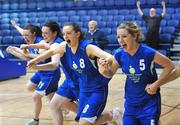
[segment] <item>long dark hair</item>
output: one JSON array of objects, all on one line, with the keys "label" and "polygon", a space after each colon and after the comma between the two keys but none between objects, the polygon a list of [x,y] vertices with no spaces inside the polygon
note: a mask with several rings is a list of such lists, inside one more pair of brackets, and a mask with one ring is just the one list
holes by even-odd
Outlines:
[{"label": "long dark hair", "polygon": [[30,30],[30,31],[33,35],[35,32],[35,36],[42,37],[42,32],[40,27],[32,24],[29,24],[23,28],[26,30]]},{"label": "long dark hair", "polygon": [[55,21],[51,20],[48,20],[43,26],[49,27],[49,28],[53,33],[56,32],[57,32],[57,36],[55,37],[61,37],[63,40],[63,37],[60,25]]}]

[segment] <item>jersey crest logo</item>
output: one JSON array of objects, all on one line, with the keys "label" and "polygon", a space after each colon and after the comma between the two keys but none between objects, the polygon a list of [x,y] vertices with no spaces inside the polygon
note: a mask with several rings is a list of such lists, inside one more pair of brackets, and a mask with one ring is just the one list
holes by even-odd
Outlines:
[{"label": "jersey crest logo", "polygon": [[73,62],[73,66],[72,64],[73,69],[77,69],[78,68],[74,61]]},{"label": "jersey crest logo", "polygon": [[135,69],[134,68],[130,66],[129,68],[131,68],[129,70],[130,74],[134,74],[135,73]]}]

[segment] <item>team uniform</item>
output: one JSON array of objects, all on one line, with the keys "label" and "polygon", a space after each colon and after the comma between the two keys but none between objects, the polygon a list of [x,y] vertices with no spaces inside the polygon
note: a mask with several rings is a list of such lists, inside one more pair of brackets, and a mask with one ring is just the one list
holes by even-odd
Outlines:
[{"label": "team uniform", "polygon": [[77,73],[71,69],[71,66],[70,68],[67,62],[68,55],[64,54],[61,58],[60,61],[61,59],[61,67],[64,73],[66,78],[62,84],[58,89],[56,92],[57,94],[67,98],[71,100],[72,101],[78,101],[79,95],[79,77]]},{"label": "team uniform", "polygon": [[[37,85],[36,90],[36,92],[40,94],[41,95],[47,95],[51,93],[56,91],[58,87],[58,83],[60,78],[60,68],[55,69],[57,70],[52,70],[40,71],[40,70],[35,73],[31,78],[31,80],[30,78],[31,82]],[[54,43],[60,43],[64,40],[58,37],[54,40]],[[51,61],[51,58],[47,59],[43,62],[42,62],[38,64],[45,64]]]},{"label": "team uniform", "polygon": [[120,49],[114,54],[115,58],[121,67],[123,72],[126,74],[127,78],[126,77],[125,92],[125,100],[124,107],[125,109],[123,117],[123,125],[158,125],[160,114],[161,106],[160,91],[159,89],[155,95],[149,95],[145,90],[146,85],[155,82],[157,79],[157,74],[154,66],[153,61],[156,51],[153,49],[149,47],[142,44],[141,43],[136,53],[132,56],[130,55],[122,49]]},{"label": "team uniform", "polygon": [[[29,52],[35,54],[39,54],[38,49],[33,48],[29,48],[28,51]],[[34,43],[35,44],[39,43],[42,39],[43,41],[43,38],[41,37],[36,37]]]},{"label": "team uniform", "polygon": [[79,86],[80,90],[79,97],[78,109],[77,113],[76,120],[77,121],[81,118],[88,120],[88,121],[93,123],[94,122],[98,119],[105,107],[107,99],[108,91],[108,84],[110,80],[101,75],[98,71],[96,60],[97,59],[90,59],[87,54],[86,51],[86,47],[93,42],[89,41],[90,40],[81,40],[79,43],[79,45],[75,54],[73,52],[72,54],[71,48],[68,47],[68,45],[66,45],[66,54],[68,58],[67,57],[67,62],[69,66],[73,70],[79,75]]}]

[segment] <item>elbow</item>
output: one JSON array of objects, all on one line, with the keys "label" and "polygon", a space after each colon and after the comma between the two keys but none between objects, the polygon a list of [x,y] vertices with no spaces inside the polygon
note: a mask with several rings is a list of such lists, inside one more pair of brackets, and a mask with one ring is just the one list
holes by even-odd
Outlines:
[{"label": "elbow", "polygon": [[112,78],[113,75],[107,74],[102,74],[104,77],[108,78]]},{"label": "elbow", "polygon": [[112,77],[114,74],[112,72],[104,70],[105,71],[100,71],[99,69],[100,74],[107,78],[112,78]]},{"label": "elbow", "polygon": [[170,72],[175,69],[175,66],[173,62],[170,62],[167,66],[167,70],[168,68]]},{"label": "elbow", "polygon": [[59,68],[59,63],[55,63],[54,65],[53,63],[53,69],[55,70]]},{"label": "elbow", "polygon": [[52,66],[53,70],[55,70],[59,68],[59,64],[58,63],[54,63]]},{"label": "elbow", "polygon": [[170,66],[171,70],[174,70],[175,68],[175,66],[172,62]]}]

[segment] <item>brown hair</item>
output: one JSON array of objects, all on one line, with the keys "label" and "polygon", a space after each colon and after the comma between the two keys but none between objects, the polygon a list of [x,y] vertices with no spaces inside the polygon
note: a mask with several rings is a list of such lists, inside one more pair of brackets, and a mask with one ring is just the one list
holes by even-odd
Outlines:
[{"label": "brown hair", "polygon": [[136,22],[126,22],[121,24],[120,24],[117,29],[117,30],[120,29],[126,29],[129,33],[130,34],[134,37],[137,36],[136,39],[136,40],[138,43],[144,40],[144,34],[143,34],[141,29],[139,25],[138,26]]},{"label": "brown hair", "polygon": [[29,24],[23,28],[26,30],[30,30],[30,31],[33,35],[35,32],[35,36],[43,37],[42,36],[41,28],[37,26],[32,24]]},{"label": "brown hair", "polygon": [[56,32],[57,32],[57,38],[58,36],[62,38],[63,38],[63,37],[60,25],[56,22],[52,20],[48,20],[43,26],[49,27],[49,28],[53,33]]},{"label": "brown hair", "polygon": [[73,29],[76,33],[79,32],[80,32],[80,35],[79,40],[85,39],[85,35],[81,28],[78,24],[73,22],[68,22],[70,23],[67,23],[63,26],[69,26],[73,27]]}]

